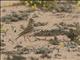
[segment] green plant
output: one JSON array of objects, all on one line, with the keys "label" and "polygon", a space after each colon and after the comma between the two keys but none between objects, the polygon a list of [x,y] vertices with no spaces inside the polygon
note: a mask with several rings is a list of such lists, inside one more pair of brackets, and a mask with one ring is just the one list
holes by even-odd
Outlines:
[{"label": "green plant", "polygon": [[20,0],[22,3],[27,4],[28,4],[28,6],[32,7],[34,9],[39,8],[40,9],[44,9],[49,10],[47,9],[51,10],[54,6],[55,1],[54,0],[50,1],[46,1],[34,0],[23,0],[25,1]]},{"label": "green plant", "polygon": [[33,10],[39,9],[47,11],[53,11],[53,9],[54,9],[59,12],[71,12],[72,7],[70,3],[69,5],[69,0],[68,2],[66,1],[63,2],[63,3],[60,1],[53,0],[51,1],[46,1],[34,0],[19,0],[26,5],[29,5],[27,6],[32,7]]}]

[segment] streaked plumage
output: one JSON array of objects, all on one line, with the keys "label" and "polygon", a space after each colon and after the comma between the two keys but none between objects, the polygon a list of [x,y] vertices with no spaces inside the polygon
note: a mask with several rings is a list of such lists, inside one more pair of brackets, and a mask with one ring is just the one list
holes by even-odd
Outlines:
[{"label": "streaked plumage", "polygon": [[17,39],[22,36],[28,33],[31,33],[33,30],[33,21],[34,23],[33,19],[30,19],[28,25],[24,30],[24,31],[21,32],[16,39]]}]

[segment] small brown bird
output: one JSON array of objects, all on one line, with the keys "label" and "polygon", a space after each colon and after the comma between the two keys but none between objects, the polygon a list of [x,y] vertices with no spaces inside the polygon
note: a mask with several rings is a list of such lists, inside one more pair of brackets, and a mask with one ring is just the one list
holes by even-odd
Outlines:
[{"label": "small brown bird", "polygon": [[[33,30],[33,24],[34,22],[32,18],[29,20],[28,26],[23,30],[25,31],[22,31],[16,39],[16,40],[20,37],[25,35],[26,34],[30,34]],[[25,38],[25,37],[24,36],[24,38]],[[28,38],[28,37],[27,36],[27,38]]]}]

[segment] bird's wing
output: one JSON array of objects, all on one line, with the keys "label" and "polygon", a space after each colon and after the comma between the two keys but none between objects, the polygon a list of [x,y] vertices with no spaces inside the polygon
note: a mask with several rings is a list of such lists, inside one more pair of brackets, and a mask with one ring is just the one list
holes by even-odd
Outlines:
[{"label": "bird's wing", "polygon": [[19,35],[18,33],[18,38],[17,36],[16,40],[20,37],[32,31],[32,27],[27,27],[29,28],[25,28],[24,31],[22,31]]}]

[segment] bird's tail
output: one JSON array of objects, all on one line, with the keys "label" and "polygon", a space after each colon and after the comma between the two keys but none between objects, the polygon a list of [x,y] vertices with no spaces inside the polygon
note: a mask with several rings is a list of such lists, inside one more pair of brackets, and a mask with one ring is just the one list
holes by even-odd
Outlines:
[{"label": "bird's tail", "polygon": [[16,40],[21,36],[19,36],[14,40]]},{"label": "bird's tail", "polygon": [[23,35],[24,32],[20,32],[22,33],[18,34],[18,37],[14,40],[16,40]]}]

